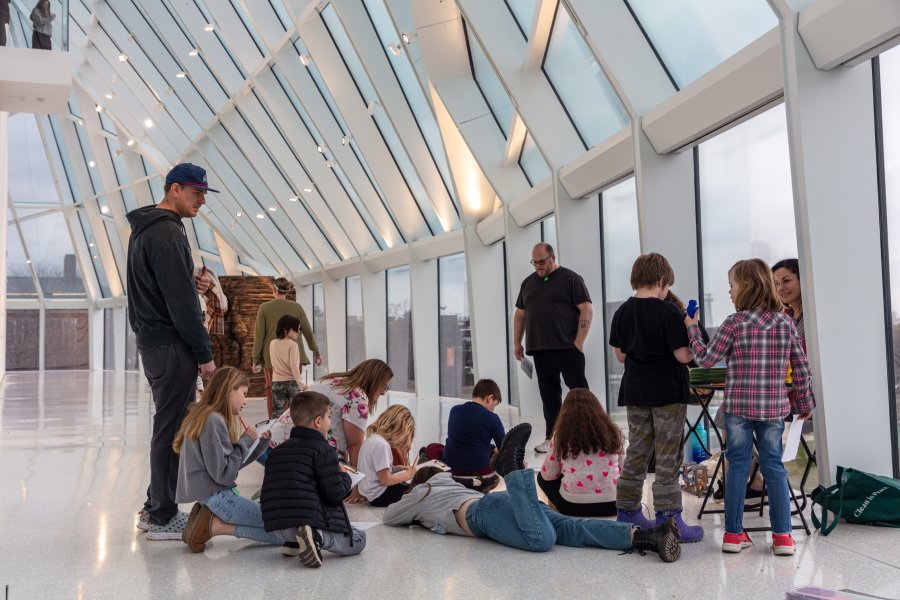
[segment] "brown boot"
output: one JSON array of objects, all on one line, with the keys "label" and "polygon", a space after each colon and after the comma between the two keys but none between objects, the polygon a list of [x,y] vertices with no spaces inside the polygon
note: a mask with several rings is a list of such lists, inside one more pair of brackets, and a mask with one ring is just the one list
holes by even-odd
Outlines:
[{"label": "brown boot", "polygon": [[211,526],[214,515],[206,506],[196,503],[192,509],[189,517],[182,534],[182,539],[192,553],[200,553],[204,551],[206,542],[211,538]]}]

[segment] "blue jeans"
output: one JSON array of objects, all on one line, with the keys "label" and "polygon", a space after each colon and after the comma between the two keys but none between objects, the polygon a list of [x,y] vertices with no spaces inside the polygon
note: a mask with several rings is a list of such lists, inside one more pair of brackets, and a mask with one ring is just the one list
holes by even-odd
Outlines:
[{"label": "blue jeans", "polygon": [[547,552],[556,544],[573,547],[596,547],[622,550],[632,547],[632,525],[622,522],[573,518],[557,513],[538,500],[534,472],[528,468],[511,472],[505,476],[507,491],[490,493],[469,506],[466,513],[466,522],[471,531],[478,537],[487,537],[507,546],[535,552]]},{"label": "blue jeans", "polygon": [[224,489],[200,501],[202,505],[206,506],[214,515],[226,523],[235,525],[234,537],[253,540],[274,545],[282,545],[282,538],[275,532],[265,532],[260,505],[253,501],[238,495],[230,489]]},{"label": "blue jeans", "polygon": [[742,521],[747,480],[750,472],[754,432],[759,456],[760,469],[765,479],[769,504],[769,515],[773,533],[782,534],[791,532],[790,505],[787,472],[782,461],[782,435],[784,427],[784,421],[752,421],[726,412],[725,417],[726,439],[726,454],[729,464],[725,487],[725,532],[737,534],[743,531]]}]

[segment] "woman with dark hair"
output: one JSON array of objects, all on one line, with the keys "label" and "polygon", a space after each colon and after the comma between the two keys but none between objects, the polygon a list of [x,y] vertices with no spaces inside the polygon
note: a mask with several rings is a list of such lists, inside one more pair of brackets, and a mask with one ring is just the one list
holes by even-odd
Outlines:
[{"label": "woman with dark hair", "polygon": [[300,322],[294,315],[284,315],[279,320],[276,327],[276,339],[272,340],[269,352],[272,369],[272,380],[271,384],[273,415],[280,415],[288,408],[295,395],[306,388],[302,380],[301,369],[301,359],[296,341],[299,336]]},{"label": "woman with dark hair", "polygon": [[39,0],[33,9],[30,16],[33,25],[32,46],[33,49],[51,50],[52,22],[57,16],[51,12],[49,0]]},{"label": "woman with dark hair", "polygon": [[792,317],[798,333],[803,341],[804,349],[806,343],[803,316],[801,286],[799,278],[799,261],[795,258],[789,258],[777,262],[772,268],[777,294],[786,308],[786,312]]},{"label": "woman with dark hair", "polygon": [[582,517],[607,517],[616,515],[616,483],[625,460],[625,455],[622,435],[593,393],[586,389],[573,389],[567,394],[557,421],[549,448],[537,479],[538,484],[558,512],[566,515]]}]

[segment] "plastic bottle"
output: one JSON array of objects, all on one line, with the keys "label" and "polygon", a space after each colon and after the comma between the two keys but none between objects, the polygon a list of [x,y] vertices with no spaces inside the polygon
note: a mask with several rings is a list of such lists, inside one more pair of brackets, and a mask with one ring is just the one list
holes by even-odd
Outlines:
[{"label": "plastic bottle", "polygon": [[694,463],[699,463],[707,459],[709,456],[701,444],[701,437],[706,443],[707,433],[703,422],[701,421],[697,426],[695,431],[692,435],[692,459]]}]

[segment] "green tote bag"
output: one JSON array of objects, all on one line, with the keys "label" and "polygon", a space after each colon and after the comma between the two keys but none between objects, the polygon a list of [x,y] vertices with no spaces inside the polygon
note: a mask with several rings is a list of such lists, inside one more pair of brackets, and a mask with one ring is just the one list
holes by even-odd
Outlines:
[{"label": "green tote bag", "polygon": [[[868,473],[851,468],[837,466],[836,484],[829,487],[818,486],[811,494],[813,504],[811,514],[814,525],[823,535],[827,535],[834,529],[841,517],[852,523],[900,528],[900,480]],[[833,521],[829,524],[829,513],[834,513]]]}]

